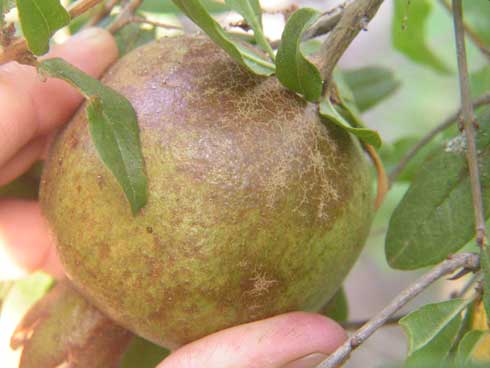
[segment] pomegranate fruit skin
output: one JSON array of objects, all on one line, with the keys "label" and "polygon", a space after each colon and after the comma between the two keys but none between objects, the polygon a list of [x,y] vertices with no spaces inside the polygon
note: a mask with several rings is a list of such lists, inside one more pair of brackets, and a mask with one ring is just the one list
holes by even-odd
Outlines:
[{"label": "pomegranate fruit skin", "polygon": [[224,328],[295,310],[317,311],[335,294],[359,255],[368,233],[373,212],[372,179],[363,153],[357,141],[335,125],[320,121],[316,107],[281,86],[274,77],[265,78],[254,75],[235,63],[217,46],[204,36],[184,36],[163,39],[132,51],[111,68],[102,81],[128,98],[137,112],[150,199],[142,212],[133,217],[123,191],[99,158],[89,133],[86,114],[83,107],[55,139],[43,174],[40,195],[43,212],[51,227],[60,257],[68,276],[78,290],[107,315],[131,331],[165,347],[174,348]]}]

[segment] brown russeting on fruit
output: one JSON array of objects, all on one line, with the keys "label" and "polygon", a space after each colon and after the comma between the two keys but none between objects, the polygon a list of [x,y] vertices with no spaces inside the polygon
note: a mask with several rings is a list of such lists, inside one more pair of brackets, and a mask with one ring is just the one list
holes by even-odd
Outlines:
[{"label": "brown russeting on fruit", "polygon": [[149,201],[142,214],[133,217],[123,192],[98,157],[88,131],[87,120],[83,108],[60,134],[53,148],[42,180],[41,199],[43,210],[57,238],[59,253],[69,276],[77,287],[104,312],[136,333],[159,344],[172,348],[226,327],[294,310],[316,311],[332,297],[357,258],[367,235],[372,215],[372,179],[358,143],[347,133],[333,125],[326,126],[320,121],[316,108],[282,87],[274,77],[266,79],[253,75],[235,63],[217,46],[201,35],[163,39],[133,51],[113,67],[103,81],[127,97],[137,112],[149,185]]}]

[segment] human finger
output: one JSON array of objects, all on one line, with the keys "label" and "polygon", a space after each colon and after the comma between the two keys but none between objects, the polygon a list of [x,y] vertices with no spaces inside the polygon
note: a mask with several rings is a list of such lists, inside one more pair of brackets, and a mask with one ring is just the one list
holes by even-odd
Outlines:
[{"label": "human finger", "polygon": [[199,368],[203,367],[226,368],[309,368],[317,365],[345,341],[346,337],[345,331],[335,322],[321,315],[303,312],[292,312],[267,319],[238,326],[221,331],[187,345],[177,350],[161,363],[157,368]]},{"label": "human finger", "polygon": [[55,251],[54,243],[49,234],[48,226],[42,217],[39,202],[15,199],[4,199],[0,201],[0,280],[13,279],[24,276],[28,273],[38,270],[43,270],[55,276],[61,276],[63,272]]},{"label": "human finger", "polygon": [[[11,62],[0,67],[0,134],[2,138],[0,146],[0,168],[20,150],[32,140],[47,133],[68,120],[82,101],[81,94],[65,82],[57,79],[50,79],[46,82],[42,82],[33,67]],[[73,37],[63,44],[54,48],[46,57],[61,57],[91,75],[97,77],[117,58],[118,52],[114,39],[107,31],[96,28],[90,28]]]}]

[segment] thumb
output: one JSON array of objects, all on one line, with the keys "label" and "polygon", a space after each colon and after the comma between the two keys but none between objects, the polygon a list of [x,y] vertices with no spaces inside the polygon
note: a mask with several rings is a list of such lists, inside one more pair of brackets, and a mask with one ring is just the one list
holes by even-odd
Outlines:
[{"label": "thumb", "polygon": [[199,368],[203,367],[224,368],[312,368],[316,366],[345,341],[346,337],[345,331],[335,322],[321,315],[302,312],[292,312],[263,320],[234,327],[213,334],[178,349],[162,362],[157,368]]}]

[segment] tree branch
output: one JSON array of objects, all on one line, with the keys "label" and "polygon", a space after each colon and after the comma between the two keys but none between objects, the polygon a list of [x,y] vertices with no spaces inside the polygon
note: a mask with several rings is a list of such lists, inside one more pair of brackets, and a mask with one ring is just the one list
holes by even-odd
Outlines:
[{"label": "tree branch", "polygon": [[[25,38],[19,38],[11,42],[9,46],[4,49],[0,51],[0,65],[12,61],[17,61],[22,62],[26,60],[30,61],[34,58],[32,54],[28,49],[27,44]],[[99,4],[103,0],[80,0],[75,3],[68,9],[68,13],[72,19],[77,17],[92,8]]]},{"label": "tree branch", "polygon": [[107,28],[109,32],[113,33],[113,34],[125,26],[130,22],[134,15],[136,11],[142,4],[144,0],[130,0],[123,8],[112,24]]},{"label": "tree branch", "polygon": [[386,174],[384,166],[381,159],[378,154],[374,147],[368,144],[362,144],[365,150],[369,156],[376,169],[377,175],[377,193],[375,201],[375,209],[378,209],[381,205],[389,189],[389,180]]},{"label": "tree branch", "polygon": [[89,27],[97,25],[99,22],[111,13],[113,8],[118,4],[120,0],[109,0],[102,8],[99,12],[94,15],[86,24],[84,27]]},{"label": "tree branch", "polygon": [[183,31],[182,27],[166,23],[156,21],[148,19],[144,17],[136,16],[130,17],[128,23],[139,23],[146,24],[150,25],[154,27],[158,27],[168,29],[178,30]]},{"label": "tree branch", "polygon": [[435,267],[401,292],[382,310],[372,318],[362,327],[358,330],[339,348],[325,360],[316,368],[332,368],[337,367],[348,358],[351,352],[371,336],[375,331],[386,323],[397,312],[404,306],[429,286],[439,279],[456,271],[461,268],[465,268],[475,270],[479,268],[479,255],[472,253],[460,253],[452,256]]},{"label": "tree branch", "polygon": [[[389,180],[392,184],[398,177],[408,164],[417,154],[421,149],[425,146],[437,135],[449,127],[457,121],[463,111],[460,108],[458,111],[452,114],[447,118],[440,124],[433,129],[425,136],[415,145],[400,159],[398,164],[391,172],[389,175]],[[487,93],[475,99],[472,103],[474,109],[478,108],[482,106],[490,104],[490,93]]]},{"label": "tree branch", "polygon": [[486,247],[486,229],[482,195],[479,172],[478,161],[476,146],[475,118],[473,108],[470,97],[470,90],[464,34],[462,0],[453,0],[453,9],[458,65],[462,111],[464,131],[466,135],[467,147],[466,153],[470,175],[475,221],[476,240],[478,245],[482,248]]},{"label": "tree branch", "polygon": [[320,72],[323,80],[326,81],[330,80],[331,75],[338,61],[352,41],[361,30],[365,30],[368,23],[373,18],[383,1],[384,0],[358,0],[346,6],[340,20],[322,45],[320,52],[321,57],[320,64]]},{"label": "tree branch", "polygon": [[[342,322],[340,323],[343,328],[347,330],[356,330],[360,328],[364,325],[370,321],[368,320],[360,320],[358,321],[350,321]],[[402,315],[398,316],[393,316],[389,318],[385,321],[384,326],[389,325],[397,324],[401,318],[402,318],[406,315]]]},{"label": "tree branch", "polygon": [[81,15],[87,11],[91,9],[103,1],[104,0],[79,0],[71,6],[68,10],[68,11],[72,19],[77,17]]}]

